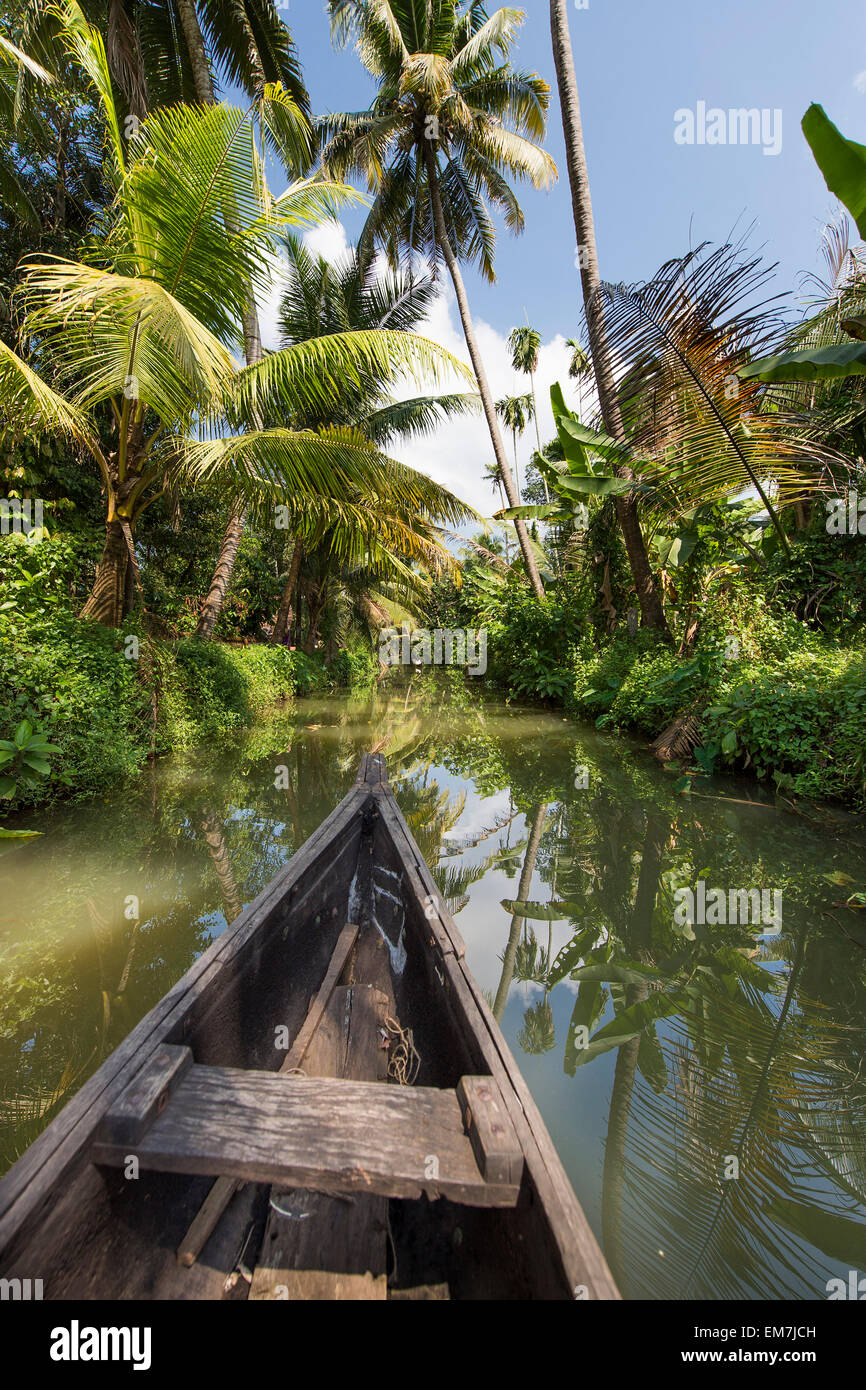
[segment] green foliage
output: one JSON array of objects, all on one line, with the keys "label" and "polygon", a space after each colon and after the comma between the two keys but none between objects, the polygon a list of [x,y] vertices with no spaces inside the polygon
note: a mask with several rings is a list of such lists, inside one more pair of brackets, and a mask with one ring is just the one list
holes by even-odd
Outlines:
[{"label": "green foliage", "polygon": [[351,691],[369,689],[375,682],[378,675],[378,659],[371,644],[355,640],[338,652],[328,668],[329,677],[340,687]]},{"label": "green foliage", "polygon": [[[39,764],[50,749],[52,778],[29,776],[41,769],[15,764],[14,804],[23,806],[49,802],[63,786],[83,796],[134,775],[151,754],[197,745],[200,741],[247,726],[261,709],[281,699],[323,688],[327,682],[321,659],[274,646],[233,647],[187,640],[176,647],[131,630],[115,633],[95,623],[78,621],[60,608],[49,616],[15,622],[0,614],[0,738],[11,744],[24,722],[41,741],[27,746]],[[138,638],[138,659],[131,659],[124,653],[133,649],[128,638]]]},{"label": "green foliage", "polygon": [[41,730],[35,730],[29,720],[24,719],[16,726],[12,739],[0,739],[0,797],[13,800],[21,787],[29,790],[39,786],[41,781],[51,775],[51,767],[47,759],[52,754],[60,751],[58,747],[48,742]]}]

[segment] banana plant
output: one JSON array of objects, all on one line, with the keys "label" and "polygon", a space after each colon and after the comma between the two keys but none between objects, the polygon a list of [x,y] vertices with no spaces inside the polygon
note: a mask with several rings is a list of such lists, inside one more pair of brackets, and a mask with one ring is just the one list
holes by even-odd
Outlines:
[{"label": "banana plant", "polygon": [[[866,374],[866,320],[862,314],[841,321],[840,327],[853,341],[803,349],[762,358],[740,369],[738,375],[743,381],[756,380],[767,383],[798,381],[820,381]],[[853,217],[861,236],[866,237],[866,147],[845,138],[819,105],[813,102],[802,119],[802,129],[829,190],[837,196]]]}]

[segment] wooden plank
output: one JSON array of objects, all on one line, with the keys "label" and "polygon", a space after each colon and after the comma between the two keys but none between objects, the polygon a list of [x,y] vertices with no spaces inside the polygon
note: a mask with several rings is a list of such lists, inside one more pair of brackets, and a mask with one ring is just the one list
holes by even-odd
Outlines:
[{"label": "wooden plank", "polygon": [[369,790],[380,790],[388,786],[387,764],[384,755],[370,753],[362,756],[361,762],[355,786],[362,786]]},{"label": "wooden plank", "polygon": [[[192,1066],[181,1080],[172,1101],[134,1149],[142,1170],[232,1176],[251,1181],[345,1193],[376,1192],[391,1197],[444,1196],[470,1205],[513,1206],[519,1193],[516,1185],[486,1183],[478,1168],[470,1141],[464,1132],[459,1102],[453,1091],[322,1078],[286,1077],[267,1072]],[[128,1154],[123,1146],[99,1143],[94,1146],[94,1161],[120,1167]]]},{"label": "wooden plank", "polygon": [[[358,1301],[384,1300],[387,1293],[386,1264],[387,1200],[383,1197],[358,1193],[348,1203],[337,1197],[301,1190],[288,1193],[272,1193],[269,1217],[249,1298],[255,1301],[282,1299]],[[377,1074],[377,1061],[369,1049],[370,1023],[362,1018],[367,1006],[378,1007],[368,988],[337,988],[303,1064],[308,1075],[347,1075],[371,1079]]]},{"label": "wooden plank", "polygon": [[442,899],[440,891],[427,864],[417,847],[389,787],[385,791],[379,806],[380,817],[388,833],[407,880],[408,888],[418,903],[433,940],[443,955],[450,953],[461,959],[465,956],[465,944],[458,928]]},{"label": "wooden plank", "polygon": [[472,1145],[479,1168],[488,1182],[520,1185],[523,1167],[523,1153],[497,1083],[491,1077],[463,1076],[457,1085],[456,1092],[463,1114],[464,1124]]},{"label": "wooden plank", "polygon": [[75,1177],[84,1171],[90,1159],[89,1146],[104,1114],[166,1039],[181,1030],[196,1002],[219,991],[223,971],[267,921],[285,897],[291,898],[305,875],[318,869],[335,837],[346,832],[358,816],[366,795],[362,788],[354,788],[252,904],[227,929],[145,1017],[85,1084],[0,1182],[0,1270],[6,1273],[22,1250],[29,1233],[56,1209],[58,1184],[66,1191]]},{"label": "wooden plank", "polygon": [[311,1004],[305,1021],[283,1063],[280,1068],[280,1072],[289,1072],[301,1066],[313,1036],[321,1021],[334,989],[344,969],[360,930],[359,925],[350,923],[345,926],[339,936],[336,947],[321,987]]},{"label": "wooden plank", "polygon": [[[356,924],[347,924],[342,930],[321,986],[310,1006],[306,1019],[279,1069],[283,1074],[300,1067],[357,938],[360,927]],[[240,1180],[221,1176],[215,1183],[177,1250],[177,1258],[183,1267],[192,1267],[238,1188]]]},{"label": "wooden plank", "polygon": [[448,1283],[421,1285],[405,1289],[393,1289],[389,1291],[389,1300],[412,1301],[434,1301],[450,1300],[450,1292]]},{"label": "wooden plank", "polygon": [[137,1076],[134,1084],[123,1093],[104,1117],[98,1133],[99,1140],[108,1143],[128,1146],[137,1143],[164,1109],[182,1077],[193,1063],[193,1055],[190,1048],[164,1045],[151,1058]]}]

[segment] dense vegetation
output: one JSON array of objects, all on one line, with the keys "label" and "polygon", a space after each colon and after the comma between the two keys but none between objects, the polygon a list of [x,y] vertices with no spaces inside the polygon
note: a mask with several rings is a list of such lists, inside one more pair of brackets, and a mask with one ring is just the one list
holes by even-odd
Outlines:
[{"label": "dense vegetation", "polygon": [[[828,272],[802,317],[780,310],[771,271],[742,243],[697,248],[633,287],[600,282],[564,0],[551,4],[554,65],[565,128],[584,300],[561,325],[574,350],[571,379],[551,391],[556,437],[543,440],[535,381],[541,336],[527,325],[511,333],[512,362],[530,389],[494,402],[460,267],[495,278],[495,214],[516,234],[525,223],[513,184],[550,185],[556,172],[544,146],[551,87],[511,62],[521,15],[452,0],[330,0],[335,42],[354,43],[377,88],[368,111],[313,116],[291,35],[271,0],[224,8],[179,0],[170,25],[153,6],[106,6],[99,0],[30,0],[0,9],[0,495],[0,794],[7,808],[93,790],[135,771],[145,758],[248,723],[266,704],[298,692],[395,679],[377,662],[378,633],[395,625],[487,628],[490,681],[516,700],[553,702],[603,728],[635,728],[681,768],[680,791],[698,774],[733,770],[766,779],[786,796],[837,797],[860,806],[866,789],[864,425],[866,261],[847,214],[866,238],[866,149],[845,139],[818,106],[806,112],[802,132],[841,210],[822,241]],[[392,457],[391,447],[473,409],[484,413],[495,461],[477,460],[501,507],[486,523],[450,492]],[[302,234],[359,197],[351,179],[370,197],[365,228],[347,260],[335,266],[309,253]],[[419,334],[443,264],[456,294],[471,369]],[[276,257],[286,268],[278,351],[263,349],[256,307]],[[538,448],[523,480],[517,470],[517,440],[534,420]],[[277,169],[288,189],[275,196],[265,175]]]}]

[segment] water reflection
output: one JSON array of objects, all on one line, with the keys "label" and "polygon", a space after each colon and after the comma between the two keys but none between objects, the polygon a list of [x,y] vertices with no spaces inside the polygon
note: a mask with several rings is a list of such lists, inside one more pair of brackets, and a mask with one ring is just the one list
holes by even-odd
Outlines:
[{"label": "water reflection", "polygon": [[[470,963],[517,1055],[621,1287],[628,1297],[826,1297],[826,1280],[866,1269],[864,1090],[866,977],[862,913],[846,906],[845,875],[862,890],[862,832],[840,815],[793,815],[751,789],[707,782],[688,800],[642,750],[547,714],[457,698],[401,697],[391,700],[300,702],[231,744],[162,763],[132,786],[50,818],[44,839],[15,845],[0,859],[0,981],[4,998],[0,1053],[0,1163],[7,1166],[86,1076],[267,882],[352,785],[361,751],[384,751],[404,814],[466,939]],[[677,889],[700,881],[732,887],[762,885],[783,892],[782,933],[769,936],[760,926],[680,924],[675,911]]]}]

